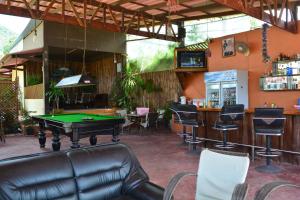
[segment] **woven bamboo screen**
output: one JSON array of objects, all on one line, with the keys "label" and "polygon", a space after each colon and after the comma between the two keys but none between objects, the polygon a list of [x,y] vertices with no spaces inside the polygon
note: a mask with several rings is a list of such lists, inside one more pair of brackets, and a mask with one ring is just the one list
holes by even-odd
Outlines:
[{"label": "woven bamboo screen", "polygon": [[15,123],[18,119],[19,104],[18,97],[19,93],[18,86],[18,82],[16,81],[5,81],[1,80],[0,83],[0,115],[4,117],[5,119],[5,124],[8,125],[11,123]]},{"label": "woven bamboo screen", "polygon": [[[143,100],[143,95],[139,95],[138,100],[138,106],[148,106],[155,109],[163,107],[168,103],[166,102],[177,100],[178,96],[182,93],[182,89],[178,79],[175,72],[171,70],[167,70],[169,71],[162,71],[145,73],[141,74],[141,75],[144,80],[149,80],[147,79],[153,80],[154,84],[161,87],[163,91],[159,92],[156,92],[148,94],[144,94],[144,99],[146,100]],[[145,101],[145,105],[144,104]]]}]

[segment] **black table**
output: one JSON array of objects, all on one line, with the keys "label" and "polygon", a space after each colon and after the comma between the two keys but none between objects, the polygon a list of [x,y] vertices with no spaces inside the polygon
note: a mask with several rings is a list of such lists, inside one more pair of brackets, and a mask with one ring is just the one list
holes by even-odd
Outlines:
[{"label": "black table", "polygon": [[50,129],[52,132],[53,137],[52,142],[52,147],[54,151],[59,151],[61,146],[60,139],[61,134],[65,135],[69,137],[72,143],[71,148],[80,148],[79,141],[81,138],[90,137],[90,145],[96,145],[97,141],[96,135],[112,135],[112,142],[119,142],[118,136],[120,132],[119,129],[121,123],[122,125],[125,121],[124,118],[117,116],[109,116],[89,114],[75,113],[73,114],[44,115],[36,116],[31,117],[33,120],[39,123],[40,130],[39,135],[39,139],[40,147],[44,149],[46,141],[45,130]]}]

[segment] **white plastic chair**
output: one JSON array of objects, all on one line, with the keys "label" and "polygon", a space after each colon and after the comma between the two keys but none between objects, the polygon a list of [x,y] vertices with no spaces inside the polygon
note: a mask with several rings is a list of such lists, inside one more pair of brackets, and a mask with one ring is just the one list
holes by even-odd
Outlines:
[{"label": "white plastic chair", "polygon": [[163,200],[170,200],[175,189],[181,179],[186,176],[196,176],[197,180],[195,200],[241,200],[245,199],[247,192],[247,184],[244,183],[246,178],[249,166],[249,159],[248,154],[232,152],[228,152],[216,150],[212,150],[204,149],[201,154],[199,164],[199,168],[197,174],[188,172],[179,173],[171,179],[167,187],[166,187]]},{"label": "white plastic chair", "polygon": [[123,134],[124,128],[130,127],[134,122],[130,121],[128,118],[127,114],[127,110],[125,109],[123,110],[117,110],[116,112],[119,116],[124,117],[125,121],[124,125],[123,123],[121,129],[121,134]]}]

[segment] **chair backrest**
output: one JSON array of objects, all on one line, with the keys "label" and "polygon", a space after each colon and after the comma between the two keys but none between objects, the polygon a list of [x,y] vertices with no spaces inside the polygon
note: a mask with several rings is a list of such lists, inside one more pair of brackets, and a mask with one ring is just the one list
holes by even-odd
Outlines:
[{"label": "chair backrest", "polygon": [[253,121],[254,128],[263,126],[265,130],[266,129],[283,129],[284,127],[284,123],[285,119],[283,114],[284,110],[283,108],[255,108],[255,111]]},{"label": "chair backrest", "polygon": [[159,114],[156,112],[150,112],[147,114],[148,126],[151,127],[156,126],[156,125],[158,118]]},{"label": "chair backrest", "polygon": [[149,108],[143,107],[137,107],[136,110],[137,115],[147,115],[145,114],[149,113]]},{"label": "chair backrest", "polygon": [[231,152],[214,151],[206,149],[202,151],[200,158],[197,180],[196,200],[217,200],[215,199],[224,200],[230,200],[232,196],[234,189],[236,185],[244,183],[246,178],[250,162],[247,154]]},{"label": "chair backrest", "polygon": [[158,117],[159,119],[163,119],[165,112],[165,110],[163,109],[158,109],[157,111],[159,115]]},{"label": "chair backrest", "polygon": [[198,111],[197,112],[197,107],[195,105],[177,104],[175,103],[171,105],[170,108],[172,111],[172,112],[176,114],[175,117],[175,121],[179,121],[180,123],[184,123],[184,121],[190,121],[192,120],[197,121]]},{"label": "chair backrest", "polygon": [[123,110],[117,110],[116,113],[117,114],[122,117],[126,117],[127,114],[127,110],[125,109],[121,109]]},{"label": "chair backrest", "polygon": [[243,119],[244,115],[244,105],[242,104],[238,104],[234,105],[224,105],[221,110],[220,118],[223,122],[238,121]]}]

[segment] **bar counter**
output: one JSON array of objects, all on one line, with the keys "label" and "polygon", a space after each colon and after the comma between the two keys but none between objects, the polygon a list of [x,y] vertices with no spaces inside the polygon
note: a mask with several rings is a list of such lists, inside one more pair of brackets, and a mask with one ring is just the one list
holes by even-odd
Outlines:
[{"label": "bar counter", "polygon": [[[272,136],[272,148],[281,150],[283,154],[280,159],[291,163],[295,163],[300,164],[300,112],[295,109],[285,110],[284,114],[286,118],[285,133],[280,137]],[[238,133],[231,130],[228,134],[228,142],[236,143],[243,147],[249,151],[249,153],[253,153],[253,147],[265,147],[265,140],[263,136],[255,136],[252,132],[252,120],[254,109],[250,108],[251,109],[246,110],[244,120],[240,123],[240,127]],[[198,128],[198,136],[205,139],[210,140],[222,140],[222,135],[217,131],[212,128],[215,122],[218,118],[219,112],[222,109],[210,108],[198,108],[199,114],[199,120],[204,119],[206,126]]]}]

